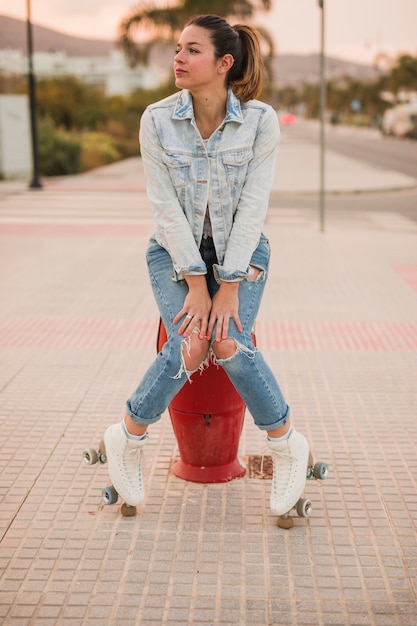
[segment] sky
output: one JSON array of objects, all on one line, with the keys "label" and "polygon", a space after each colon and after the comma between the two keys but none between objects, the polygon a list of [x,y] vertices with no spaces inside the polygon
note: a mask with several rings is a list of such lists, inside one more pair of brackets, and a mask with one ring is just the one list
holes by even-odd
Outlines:
[{"label": "sky", "polygon": [[[417,54],[417,0],[325,0],[325,52],[329,55],[369,64],[373,63],[377,55],[386,55],[392,59],[403,53]],[[112,39],[116,37],[118,24],[137,3],[132,0],[31,0],[31,19],[33,23],[49,27],[74,36],[101,39]],[[318,6],[318,0],[272,0],[273,8],[269,13],[258,13],[254,22],[267,27],[274,37],[279,54],[319,52],[320,48],[320,21],[321,11]],[[23,19],[27,19],[26,0],[0,0],[0,14]]]}]

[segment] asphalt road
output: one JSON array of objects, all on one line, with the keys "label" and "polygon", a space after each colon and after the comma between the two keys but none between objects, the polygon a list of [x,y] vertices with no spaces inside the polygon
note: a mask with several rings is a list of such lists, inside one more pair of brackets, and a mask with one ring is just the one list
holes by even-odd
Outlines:
[{"label": "asphalt road", "polygon": [[[361,129],[355,129],[343,127],[328,127],[326,131],[326,148],[350,158],[368,163],[390,170],[399,172],[417,179],[417,140],[402,140],[389,137],[383,137],[377,130]],[[382,192],[331,194],[326,194],[325,199],[326,210],[334,210],[371,211],[375,210],[399,213],[417,222],[417,185],[416,188],[392,192]],[[284,194],[271,198],[271,208],[287,207],[302,208],[318,210],[319,194],[300,195]],[[284,130],[291,136],[291,141],[301,141],[309,143],[319,143],[319,128],[318,124],[297,121],[295,125]]]},{"label": "asphalt road", "polygon": [[373,136],[372,140],[367,136],[359,134],[344,135],[328,132],[326,145],[331,149],[351,158],[371,163],[385,169],[394,170],[402,173],[411,177],[417,177],[417,140],[406,140],[390,137],[385,137],[378,134],[377,137]]},{"label": "asphalt road", "polygon": [[[417,178],[417,140],[404,140],[391,137],[384,137],[377,129],[366,129],[338,126],[326,126],[326,148],[353,159],[366,162],[387,169],[397,171],[409,176]],[[314,143],[319,142],[319,123],[298,120],[295,125],[285,127],[284,132],[290,135],[293,140],[302,140]]]}]

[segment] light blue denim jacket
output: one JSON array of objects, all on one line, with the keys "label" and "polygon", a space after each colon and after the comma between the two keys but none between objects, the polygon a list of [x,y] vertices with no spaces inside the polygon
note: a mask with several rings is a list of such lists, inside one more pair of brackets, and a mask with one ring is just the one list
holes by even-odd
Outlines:
[{"label": "light blue denim jacket", "polygon": [[173,261],[174,279],[181,279],[186,275],[206,274],[206,267],[199,251],[206,211],[208,206],[218,263],[214,268],[217,281],[239,281],[246,277],[251,257],[259,242],[268,206],[269,196],[274,174],[276,154],[280,138],[279,125],[276,112],[268,105],[255,99],[243,104],[229,89],[226,115],[223,122],[207,141],[203,141],[195,122],[191,92],[183,90],[149,106],[142,116],[140,126],[140,145],[147,182],[147,191],[157,225],[154,237],[158,243],[168,251]]}]

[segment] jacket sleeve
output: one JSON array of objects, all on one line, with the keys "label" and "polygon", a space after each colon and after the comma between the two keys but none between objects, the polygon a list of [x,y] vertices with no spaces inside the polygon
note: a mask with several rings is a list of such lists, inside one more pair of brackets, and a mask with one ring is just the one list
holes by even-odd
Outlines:
[{"label": "jacket sleeve", "polygon": [[139,134],[140,145],[146,179],[147,192],[151,205],[152,212],[157,226],[155,235],[158,243],[168,251],[172,259],[174,268],[179,278],[182,278],[184,274],[191,275],[205,274],[207,270],[195,241],[189,224],[176,195],[167,166],[163,158],[163,148],[159,139],[151,111],[147,109],[142,115]]},{"label": "jacket sleeve", "polygon": [[275,173],[276,155],[280,140],[280,129],[277,115],[273,107],[267,107],[260,120],[253,146],[253,157],[249,164],[244,184],[240,196],[222,265],[215,266],[215,272],[217,280],[230,281],[241,280],[246,277],[251,257],[259,242],[267,213],[270,193]]}]

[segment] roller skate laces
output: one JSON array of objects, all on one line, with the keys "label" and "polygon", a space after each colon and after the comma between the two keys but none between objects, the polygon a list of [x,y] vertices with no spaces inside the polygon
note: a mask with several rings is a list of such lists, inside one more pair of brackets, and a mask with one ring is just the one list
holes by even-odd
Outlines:
[{"label": "roller skate laces", "polygon": [[126,503],[132,506],[138,506],[144,501],[145,495],[143,472],[143,465],[144,459],[143,448],[146,444],[148,439],[148,435],[139,441],[133,440],[127,438],[122,422],[109,426],[104,434],[104,440],[108,465],[109,475],[114,487],[120,496],[124,499]]},{"label": "roller skate laces", "polygon": [[289,512],[294,506],[302,495],[305,486],[309,454],[309,444],[304,436],[293,429],[288,439],[278,443],[268,441],[268,445],[271,455],[273,463],[273,474],[270,501],[270,507],[272,512],[276,515],[280,516]]}]

